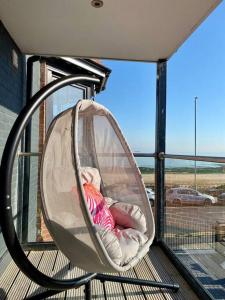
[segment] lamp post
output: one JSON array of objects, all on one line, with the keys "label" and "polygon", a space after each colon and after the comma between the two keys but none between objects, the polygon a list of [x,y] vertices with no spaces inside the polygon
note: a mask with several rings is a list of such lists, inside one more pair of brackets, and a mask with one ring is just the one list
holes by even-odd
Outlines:
[{"label": "lamp post", "polygon": [[[195,144],[194,142],[195,146],[194,145],[195,149],[195,159],[196,157],[197,152],[196,149],[197,151],[196,143],[197,139],[196,141],[197,134],[196,136],[197,130],[196,131],[197,127],[197,101],[198,97],[197,96],[194,98],[195,108],[195,122],[194,120],[195,126],[195,130],[194,128],[195,132],[194,136]],[[197,184],[196,177],[197,173],[196,164],[196,159],[195,161],[195,190],[197,190]]]}]

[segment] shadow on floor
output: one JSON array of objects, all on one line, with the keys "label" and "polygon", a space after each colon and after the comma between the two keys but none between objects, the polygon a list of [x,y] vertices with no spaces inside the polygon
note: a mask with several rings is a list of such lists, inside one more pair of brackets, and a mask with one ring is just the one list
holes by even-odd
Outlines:
[{"label": "shadow on floor", "polygon": [[0,290],[0,299],[2,300],[6,300],[7,298],[7,296],[5,290],[4,291],[1,287]]},{"label": "shadow on floor", "polygon": [[[43,287],[38,287],[30,296],[25,299],[27,299],[32,300],[30,299],[35,300],[44,299],[48,297],[52,296],[65,291],[61,291],[47,290],[45,288],[43,292]],[[70,268],[70,263],[69,263],[66,265],[54,275],[54,278],[61,278],[66,275],[66,274]],[[1,300],[1,297],[0,299]]]}]

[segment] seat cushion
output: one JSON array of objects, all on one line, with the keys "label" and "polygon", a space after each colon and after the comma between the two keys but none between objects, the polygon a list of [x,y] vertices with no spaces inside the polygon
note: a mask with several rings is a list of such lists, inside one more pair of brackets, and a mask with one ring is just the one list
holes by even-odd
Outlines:
[{"label": "seat cushion", "polygon": [[122,256],[122,251],[118,237],[115,235],[114,231],[104,228],[101,227],[97,225],[96,227],[97,231],[98,232],[102,242],[108,254],[115,264],[116,263],[117,265],[121,265],[123,254]]},{"label": "seat cushion", "polygon": [[146,235],[145,235],[139,231],[131,228],[126,228],[128,229],[119,229],[116,233],[117,239],[118,237],[120,247],[122,252],[122,257],[119,264],[123,265],[127,264],[132,259],[136,256],[140,248],[141,247],[145,244],[148,239]]},{"label": "seat cushion", "polygon": [[125,228],[131,228],[136,230],[142,233],[144,233],[147,231],[146,220],[144,213],[141,210],[137,205],[127,203],[123,202],[117,202],[112,205],[109,208],[112,215],[116,224]]},{"label": "seat cushion", "polygon": [[130,262],[137,254],[139,250],[146,242],[148,238],[140,232],[136,230],[131,228],[123,229],[119,226],[112,230],[106,229],[102,227],[96,226],[98,232],[103,244],[107,251],[111,259],[118,265],[122,266]]},{"label": "seat cushion", "polygon": [[126,264],[136,256],[139,250],[146,242],[148,237],[143,234],[146,232],[146,222],[145,217],[140,208],[136,205],[117,201],[110,198],[104,198],[100,191],[101,178],[97,169],[90,167],[83,167],[81,170],[81,174],[83,186],[89,210],[92,216],[93,221],[96,226],[97,231],[106,250],[110,257],[116,264],[121,266]]}]

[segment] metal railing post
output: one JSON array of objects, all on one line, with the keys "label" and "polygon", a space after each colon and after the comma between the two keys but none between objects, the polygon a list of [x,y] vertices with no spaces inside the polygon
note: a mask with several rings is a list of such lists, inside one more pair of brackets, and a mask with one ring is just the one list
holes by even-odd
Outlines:
[{"label": "metal railing post", "polygon": [[167,64],[166,60],[160,60],[157,64],[157,74],[156,97],[156,131],[155,150],[156,154],[155,163],[155,181],[156,203],[155,219],[156,229],[156,242],[160,241],[164,235],[164,224],[165,220],[164,209],[165,198],[164,193],[164,176],[165,162],[164,158],[165,148],[166,123],[166,76]]}]

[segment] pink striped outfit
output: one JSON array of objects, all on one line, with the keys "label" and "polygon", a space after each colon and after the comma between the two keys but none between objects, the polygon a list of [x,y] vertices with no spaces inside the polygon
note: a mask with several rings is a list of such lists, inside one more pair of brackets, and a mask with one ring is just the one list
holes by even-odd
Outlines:
[{"label": "pink striped outfit", "polygon": [[96,188],[90,183],[86,183],[83,185],[84,189],[87,203],[91,214],[93,219],[94,224],[97,224],[107,229],[113,230],[115,227],[115,222],[113,217],[102,194],[96,190]]}]

